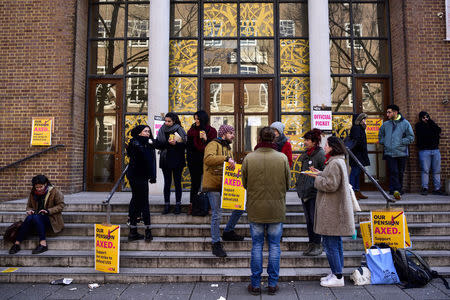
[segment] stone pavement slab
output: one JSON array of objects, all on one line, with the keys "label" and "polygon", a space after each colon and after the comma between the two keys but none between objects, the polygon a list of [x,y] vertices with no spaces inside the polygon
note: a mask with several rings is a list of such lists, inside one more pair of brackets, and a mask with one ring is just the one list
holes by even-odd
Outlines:
[{"label": "stone pavement slab", "polygon": [[120,295],[118,299],[123,300],[137,300],[152,299],[156,296],[162,285],[161,283],[156,283],[144,284],[138,283],[140,284],[130,284],[128,288]]}]

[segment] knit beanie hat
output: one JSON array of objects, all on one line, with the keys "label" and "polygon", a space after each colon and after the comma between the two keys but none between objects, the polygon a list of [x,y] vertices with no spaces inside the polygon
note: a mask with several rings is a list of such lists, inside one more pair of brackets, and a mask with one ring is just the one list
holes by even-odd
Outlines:
[{"label": "knit beanie hat", "polygon": [[224,124],[222,125],[221,125],[218,131],[218,137],[222,137],[227,133],[233,133],[233,135],[235,131],[233,126],[225,124]]},{"label": "knit beanie hat", "polygon": [[276,121],[278,122],[274,122],[269,126],[272,128],[277,130],[280,135],[283,134],[285,126],[284,125],[282,122]]},{"label": "knit beanie hat", "polygon": [[135,138],[147,127],[150,127],[147,125],[138,125],[132,129],[131,132],[131,136]]},{"label": "knit beanie hat", "polygon": [[360,125],[362,120],[367,118],[368,116],[368,115],[364,113],[360,113],[362,114],[359,114],[355,121],[355,125]]}]

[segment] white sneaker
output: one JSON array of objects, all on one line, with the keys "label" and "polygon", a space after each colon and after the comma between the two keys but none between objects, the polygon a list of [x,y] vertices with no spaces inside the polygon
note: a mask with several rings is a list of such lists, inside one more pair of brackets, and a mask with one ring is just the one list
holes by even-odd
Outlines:
[{"label": "white sneaker", "polygon": [[327,276],[323,277],[320,278],[320,282],[325,281],[332,277],[333,273],[328,274]]},{"label": "white sneaker", "polygon": [[332,275],[328,280],[322,281],[321,281],[320,285],[324,287],[342,287],[345,285],[344,282],[344,277],[343,275],[341,279],[338,279],[333,273]]}]

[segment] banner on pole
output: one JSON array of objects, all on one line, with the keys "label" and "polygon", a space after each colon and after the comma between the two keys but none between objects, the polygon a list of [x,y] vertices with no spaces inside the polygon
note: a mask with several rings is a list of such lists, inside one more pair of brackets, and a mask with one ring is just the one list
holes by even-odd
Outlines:
[{"label": "banner on pole", "polygon": [[113,273],[119,273],[120,242],[120,226],[118,225],[95,224],[95,269],[102,272]]},{"label": "banner on pole", "polygon": [[241,178],[242,176],[241,170],[242,166],[241,164],[235,164],[234,170],[231,170],[229,162],[224,162],[223,173],[221,207],[224,209],[245,210],[246,200],[246,191],[243,186]]}]

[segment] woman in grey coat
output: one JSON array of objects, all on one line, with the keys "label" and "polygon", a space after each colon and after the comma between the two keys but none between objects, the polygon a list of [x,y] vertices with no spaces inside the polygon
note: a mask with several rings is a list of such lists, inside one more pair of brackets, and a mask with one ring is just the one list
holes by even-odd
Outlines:
[{"label": "woman in grey coat", "polygon": [[352,201],[350,195],[348,175],[345,159],[346,150],[342,141],[336,137],[332,136],[327,139],[327,142],[324,148],[327,158],[325,169],[321,172],[314,168],[310,168],[313,172],[310,176],[315,177],[314,187],[318,190],[316,201],[314,232],[322,235],[322,244],[326,253],[331,268],[331,272],[328,276],[321,278],[321,285],[325,287],[337,287],[344,286],[344,280],[342,272],[344,266],[344,262],[342,236],[350,236],[354,234],[355,230]]}]

